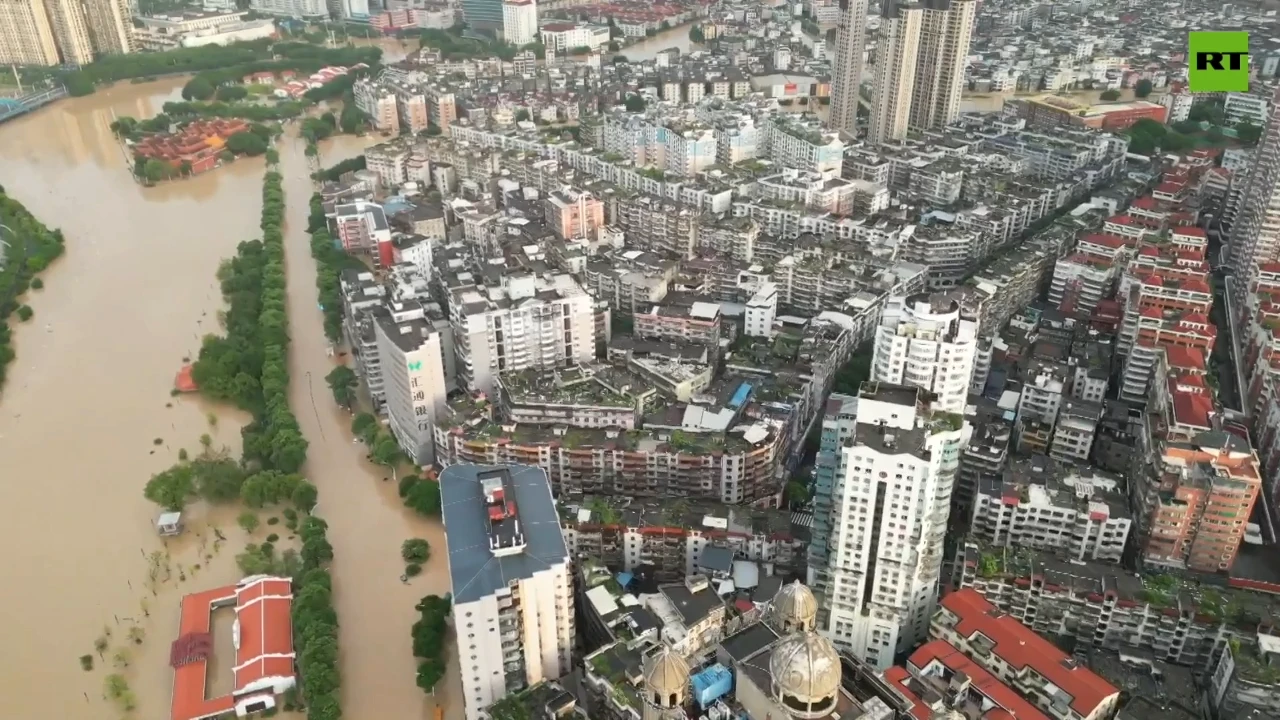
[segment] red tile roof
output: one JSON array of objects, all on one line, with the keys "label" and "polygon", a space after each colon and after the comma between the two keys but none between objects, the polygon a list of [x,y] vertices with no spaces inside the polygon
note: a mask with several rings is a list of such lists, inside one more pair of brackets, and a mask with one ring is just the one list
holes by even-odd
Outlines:
[{"label": "red tile roof", "polygon": [[1179,235],[1202,238],[1208,238],[1206,233],[1202,228],[1191,226],[1184,226],[1175,228],[1171,230],[1171,235]]},{"label": "red tile roof", "polygon": [[1084,717],[1090,716],[1101,704],[1118,695],[1118,690],[1088,668],[1071,659],[1051,643],[1010,616],[1000,612],[974,589],[968,588],[947,595],[941,600],[941,606],[960,618],[954,629],[962,637],[969,638],[980,632],[994,643],[993,653],[1008,664],[1014,673],[1020,673],[1029,667],[1072,697],[1071,708]]},{"label": "red tile roof", "polygon": [[293,676],[293,647],[291,631],[291,585],[289,580],[280,578],[263,578],[237,592],[237,616],[240,627],[240,641],[235,669],[236,694],[260,690],[271,684],[258,682],[264,679]]},{"label": "red tile roof", "polygon": [[[235,711],[236,698],[262,691],[273,692],[280,678],[292,679],[295,675],[291,625],[292,584],[288,579],[260,576],[235,584],[188,595],[183,598],[178,645],[182,645],[185,655],[176,662],[171,713],[172,720],[202,720]],[[212,611],[215,607],[234,605],[239,629],[239,645],[234,662],[235,687],[230,694],[208,699],[206,682],[210,657],[205,642],[191,642],[183,638],[209,636]],[[232,659],[212,657],[214,662],[233,663]]]},{"label": "red tile roof", "polygon": [[1214,409],[1213,402],[1204,394],[1177,389],[1175,380],[1169,380],[1174,420],[1177,424],[1198,428],[1212,429],[1211,420]]},{"label": "red tile roof", "polygon": [[1167,362],[1171,368],[1186,370],[1206,371],[1205,353],[1200,349],[1177,345],[1166,345],[1165,349]]},{"label": "red tile roof", "polygon": [[916,650],[908,659],[909,670],[895,666],[885,671],[884,677],[912,702],[911,715],[918,720],[929,720],[933,717],[931,707],[919,696],[920,682],[912,682],[917,676],[941,677],[940,666],[948,669],[951,673],[962,672],[969,676],[971,688],[991,701],[995,706],[982,716],[983,720],[1049,720],[1047,716],[980,665],[944,640],[933,640]]},{"label": "red tile roof", "polygon": [[[207,656],[175,667],[171,713],[173,720],[195,720],[217,716],[234,710],[234,699],[229,695],[210,699],[206,697],[206,681],[208,673],[208,661]],[[228,586],[185,596],[182,601],[178,642],[192,634],[208,634],[211,626],[211,611],[214,604],[225,601],[234,596],[235,586]]]}]

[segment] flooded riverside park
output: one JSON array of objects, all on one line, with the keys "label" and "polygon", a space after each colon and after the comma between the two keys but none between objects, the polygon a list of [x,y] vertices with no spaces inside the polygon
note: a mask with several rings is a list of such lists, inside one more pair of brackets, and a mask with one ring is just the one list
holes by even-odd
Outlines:
[{"label": "flooded riverside park", "polygon": [[[161,538],[154,525],[161,509],[142,496],[146,481],[187,453],[220,452],[239,457],[240,430],[251,418],[231,406],[171,393],[176,371],[196,356],[203,334],[217,332],[224,303],[214,274],[240,242],[260,237],[263,158],[245,158],[189,179],[145,187],[130,179],[129,159],[109,128],[116,116],[152,117],[166,101],[179,100],[185,77],[138,84],[121,83],[86,97],[67,99],[0,126],[0,185],[44,224],[64,231],[67,252],[41,275],[45,286],[23,299],[36,313],[28,323],[12,322],[16,357],[0,399],[0,504],[7,512],[0,529],[7,583],[0,610],[8,620],[1,631],[0,694],[7,717],[91,720],[120,717],[168,718],[173,675],[169,662],[182,596],[239,580],[235,554],[277,531],[287,547],[289,530],[269,525],[273,510],[261,510],[262,526],[250,536],[235,521],[243,507],[193,503],[184,511],[185,533]],[[429,717],[437,700],[446,703],[446,717],[462,717],[455,660],[434,700],[416,687],[410,632],[420,597],[450,590],[442,528],[404,508],[386,470],[366,462],[364,446],[352,442],[349,413],[335,404],[323,377],[334,367],[322,328],[306,226],[312,184],[302,141],[288,133],[278,144],[286,198],[285,242],[290,333],[291,404],[310,446],[303,472],[320,492],[316,513],[329,522],[335,602],[340,624],[342,703],[345,717],[416,720]],[[410,537],[426,537],[434,551],[421,576],[404,584],[399,545]],[[320,143],[320,160],[325,167],[358,154],[377,137],[338,136]],[[126,681],[137,708],[129,714],[104,694],[104,679],[114,673]],[[228,642],[215,644],[209,679],[212,691],[226,680],[234,659],[217,657]]]}]

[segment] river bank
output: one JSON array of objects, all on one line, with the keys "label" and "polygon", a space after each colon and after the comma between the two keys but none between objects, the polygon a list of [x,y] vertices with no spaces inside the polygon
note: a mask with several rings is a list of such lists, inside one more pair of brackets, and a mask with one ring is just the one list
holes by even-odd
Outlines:
[{"label": "river bank", "polygon": [[[0,600],[0,610],[13,619],[0,635],[9,647],[23,649],[0,660],[0,696],[13,716],[96,720],[116,712],[104,697],[104,677],[117,672],[125,678],[141,712],[153,718],[167,713],[172,673],[168,668],[168,645],[177,622],[178,597],[198,583],[226,582],[236,577],[232,540],[217,543],[215,528],[239,542],[233,514],[195,507],[187,519],[188,533],[164,542],[155,534],[155,508],[140,496],[148,477],[172,463],[181,449],[198,453],[200,435],[209,434],[213,446],[237,453],[243,414],[189,397],[170,397],[173,372],[198,349],[200,333],[214,326],[221,303],[213,274],[222,258],[257,230],[255,197],[263,168],[260,160],[180,185],[149,189],[119,180],[127,165],[108,129],[112,115],[135,107],[150,111],[178,91],[180,80],[148,85],[121,85],[92,97],[71,99],[0,126],[0,183],[33,214],[61,227],[74,249],[43,275],[51,290],[30,298],[38,320],[14,328],[17,355],[0,407],[0,446],[7,481],[0,484],[0,502],[12,510],[0,538],[9,550],[7,568],[10,588],[42,588],[40,593],[8,592]],[[128,668],[114,669],[112,656],[135,623],[146,634],[142,644],[131,644]],[[152,583],[152,553],[166,560],[168,582]],[[96,659],[93,671],[82,670],[78,659],[87,654]],[[108,648],[99,656],[93,645],[109,631]],[[61,688],[57,693],[31,694],[35,685]]]},{"label": "river bank", "polygon": [[[168,659],[182,594],[238,579],[235,556],[247,541],[263,542],[272,513],[262,512],[262,526],[251,538],[236,525],[236,508],[190,507],[183,536],[162,540],[153,528],[158,508],[141,496],[150,476],[174,464],[183,448],[194,456],[205,433],[213,446],[237,458],[247,414],[191,396],[170,397],[174,371],[197,352],[202,334],[216,330],[222,302],[214,273],[241,241],[258,237],[264,161],[251,157],[183,182],[148,188],[120,180],[129,163],[108,128],[118,114],[149,116],[180,95],[183,78],[149,83],[121,83],[83,98],[71,98],[0,127],[0,184],[35,216],[62,229],[73,249],[43,275],[50,290],[31,299],[38,320],[15,327],[16,360],[0,408],[0,456],[4,457],[6,483],[0,483],[0,503],[11,510],[0,539],[9,548],[8,587],[0,606],[8,618],[0,639],[23,652],[0,657],[0,693],[11,716],[85,720],[119,716],[119,705],[104,698],[104,678],[119,673],[136,699],[135,717],[167,717],[173,676]],[[348,717],[420,717],[430,701],[415,687],[410,635],[415,603],[424,595],[449,591],[443,536],[438,526],[403,509],[393,487],[350,440],[350,415],[335,406],[322,379],[331,365],[316,306],[314,268],[305,234],[308,197],[312,191],[302,142],[290,134],[279,144],[286,196],[287,302],[291,324],[290,400],[311,448],[305,473],[320,489],[321,507],[337,557],[332,569],[342,633],[343,709]],[[437,550],[419,579],[401,584],[400,543],[410,537],[426,537]],[[326,166],[357,153],[377,139],[340,136],[318,144]],[[129,666],[116,670],[112,657],[121,645],[130,649]],[[136,623],[145,634],[141,645],[121,643]],[[151,582],[153,552],[169,567]],[[101,657],[93,645],[109,628],[111,635]],[[95,668],[85,672],[78,659],[90,654]],[[57,693],[31,693],[36,686],[59,688]]]},{"label": "river bank", "polygon": [[705,49],[705,47],[692,41],[689,36],[689,29],[699,20],[670,28],[659,32],[652,36],[641,39],[637,42],[623,46],[617,53],[612,53],[610,57],[620,55],[625,57],[632,62],[652,61],[660,51],[673,48],[679,50],[682,55],[699,50]]}]

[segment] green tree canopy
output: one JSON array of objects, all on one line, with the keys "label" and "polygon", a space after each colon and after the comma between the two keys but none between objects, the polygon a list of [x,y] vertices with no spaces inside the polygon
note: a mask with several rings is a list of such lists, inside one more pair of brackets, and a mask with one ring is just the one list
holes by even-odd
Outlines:
[{"label": "green tree canopy", "polygon": [[182,97],[186,100],[192,100],[203,101],[212,98],[215,93],[215,88],[209,80],[200,76],[196,76],[185,85],[182,91]]},{"label": "green tree canopy", "polygon": [[1134,93],[1136,98],[1146,98],[1152,92],[1153,86],[1152,82],[1149,80],[1144,78],[1139,80],[1134,87]]},{"label": "green tree canopy", "polygon": [[437,481],[429,479],[423,479],[409,488],[405,497],[405,504],[420,514],[434,517],[440,515],[441,505],[439,485]]},{"label": "green tree canopy", "polygon": [[333,394],[335,400],[338,404],[348,408],[352,407],[355,401],[358,378],[352,369],[343,364],[334,368],[325,378]]},{"label": "green tree canopy", "polygon": [[1245,146],[1250,147],[1257,145],[1260,140],[1262,128],[1246,121],[1236,125],[1234,128],[1238,140]]},{"label": "green tree canopy", "polygon": [[149,500],[171,511],[181,511],[185,505],[195,494],[195,482],[193,470],[189,465],[178,465],[155,475],[149,480],[144,489],[144,496]]},{"label": "green tree canopy", "polygon": [[354,435],[360,438],[367,444],[371,444],[372,440],[375,438],[379,428],[379,424],[377,418],[371,414],[367,413],[361,413],[356,415],[353,419],[351,428]]},{"label": "green tree canopy", "polygon": [[260,137],[252,132],[242,131],[233,134],[227,138],[226,145],[227,149],[234,153],[253,156],[260,155],[267,151],[269,145]]}]

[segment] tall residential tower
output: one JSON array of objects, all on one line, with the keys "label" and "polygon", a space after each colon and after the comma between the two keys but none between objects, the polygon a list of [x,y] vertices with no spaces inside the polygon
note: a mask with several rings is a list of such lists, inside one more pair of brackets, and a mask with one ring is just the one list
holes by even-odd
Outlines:
[{"label": "tall residential tower", "polygon": [[907,651],[928,637],[929,620],[935,608],[954,471],[947,466],[957,464],[959,452],[950,452],[966,443],[969,428],[960,415],[939,411],[931,403],[931,394],[919,388],[869,381],[862,384],[857,403],[857,418],[853,433],[843,444],[833,503],[828,565],[828,587],[823,604],[823,633],[837,645],[882,671],[892,665],[896,654]]},{"label": "tall residential tower", "polygon": [[838,29],[836,50],[833,62],[832,101],[829,118],[829,126],[836,130],[856,134],[857,114],[864,63],[866,39],[867,0],[841,0],[842,12]]},{"label": "tall residential tower", "polygon": [[59,63],[58,53],[50,21],[43,3],[39,0],[0,0],[0,64],[33,65],[49,66]]},{"label": "tall residential tower", "polygon": [[922,9],[918,3],[888,0],[884,3],[876,56],[872,109],[866,136],[868,143],[878,143],[904,140],[907,134],[911,112],[921,34]]},{"label": "tall residential tower", "polygon": [[86,14],[96,56],[132,53],[136,51],[132,25],[132,10],[129,0],[85,0]]},{"label": "tall residential tower", "polygon": [[1243,328],[1250,318],[1246,313],[1252,313],[1249,295],[1261,266],[1280,259],[1280,89],[1272,99],[1270,116],[1248,172],[1236,221],[1233,225],[1229,243],[1229,264],[1234,276],[1231,286],[1234,316],[1230,321]]},{"label": "tall residential tower", "polygon": [[933,408],[950,413],[964,413],[977,348],[978,312],[967,295],[954,292],[891,297],[886,300],[880,327],[876,331],[871,380],[919,387],[936,395]]},{"label": "tall residential tower", "polygon": [[45,0],[54,35],[59,49],[62,62],[68,64],[81,65],[91,63],[94,57],[93,42],[90,32],[89,20],[82,0]]},{"label": "tall residential tower", "polygon": [[965,68],[976,16],[977,0],[920,0],[922,14],[918,52],[909,125],[914,130],[941,128],[955,120],[959,113],[959,104],[964,85]]},{"label": "tall residential tower", "polygon": [[483,711],[508,694],[569,673],[574,639],[573,584],[568,570],[569,556],[546,474],[537,467],[454,464],[442,470],[439,480],[453,601],[453,623],[457,636],[457,658],[462,684],[466,720],[479,720]]}]

